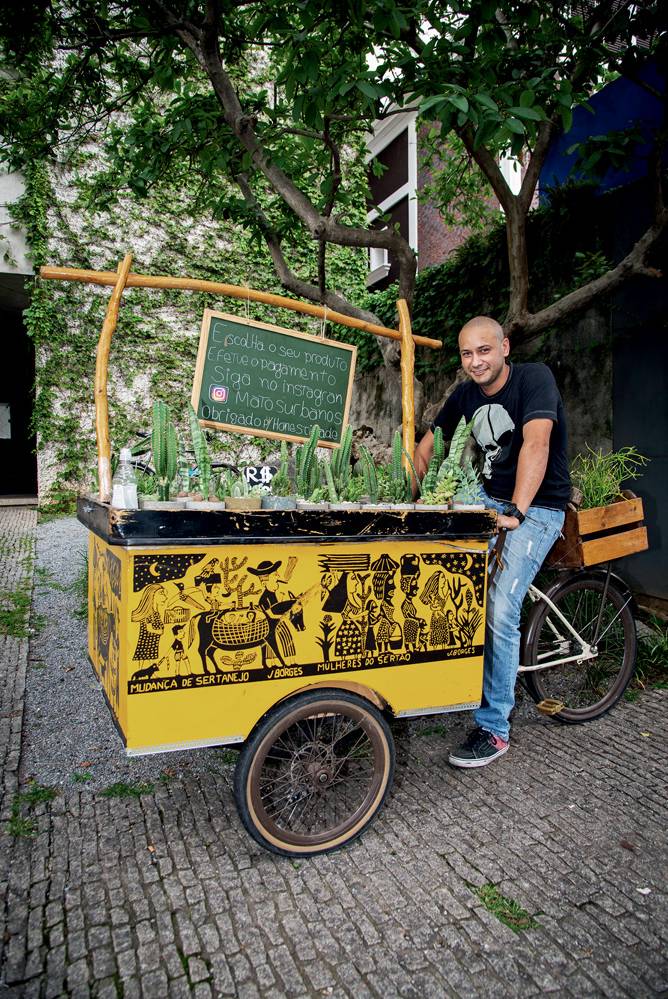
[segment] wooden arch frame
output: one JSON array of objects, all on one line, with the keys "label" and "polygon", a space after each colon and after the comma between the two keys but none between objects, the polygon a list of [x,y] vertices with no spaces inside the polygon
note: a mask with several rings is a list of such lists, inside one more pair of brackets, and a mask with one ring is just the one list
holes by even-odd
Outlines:
[{"label": "wooden arch frame", "polygon": [[113,288],[97,347],[94,391],[98,458],[99,497],[102,502],[109,502],[111,495],[111,455],[108,407],[108,363],[111,340],[117,324],[121,300],[124,290],[132,287],[190,290],[253,301],[302,313],[376,335],[401,341],[402,416],[403,444],[408,455],[413,458],[415,426],[413,385],[414,371],[414,352],[416,344],[437,349],[442,348],[442,342],[413,334],[407,302],[403,299],[398,300],[399,329],[393,329],[358,320],[324,307],[249,288],[197,279],[146,275],[131,273],[133,254],[126,254],[116,271],[93,271],[64,267],[43,266],[40,270],[40,277],[47,280],[60,280],[109,286]]}]

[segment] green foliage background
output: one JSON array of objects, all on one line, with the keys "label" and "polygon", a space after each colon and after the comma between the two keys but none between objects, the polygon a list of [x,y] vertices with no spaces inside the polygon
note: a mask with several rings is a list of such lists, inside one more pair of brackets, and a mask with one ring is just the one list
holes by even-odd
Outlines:
[{"label": "green foliage background", "polygon": [[[490,315],[503,322],[508,305],[509,276],[505,225],[502,220],[491,225],[486,232],[474,234],[441,265],[418,272],[412,322],[414,333],[444,341],[441,352],[423,348],[416,349],[416,374],[452,377],[459,366],[457,335],[463,324],[474,315]],[[528,223],[528,245],[530,269],[530,309],[536,311],[605,271],[610,265],[602,248],[605,242],[606,197],[594,199],[590,185],[578,184],[552,191],[550,203],[531,212]],[[368,298],[367,305],[388,325],[395,325],[396,288],[391,287]],[[555,326],[531,343],[529,353],[539,358],[546,339],[561,330]],[[379,355],[366,355],[363,362],[370,366],[379,362]],[[573,326],[572,316],[564,325]]]},{"label": "green foliage background", "polygon": [[[63,166],[36,161],[25,170],[26,192],[13,207],[13,221],[25,229],[35,271],[44,264],[114,271],[126,252],[134,252],[132,270],[141,273],[192,277],[283,293],[265,246],[236,223],[193,214],[193,192],[167,183],[156,186],[143,201],[126,192],[107,192],[102,203],[99,197],[99,169],[90,154],[79,155]],[[24,320],[36,350],[36,395],[34,422],[41,454],[48,453],[51,481],[41,502],[51,507],[68,509],[78,489],[97,487],[93,397],[96,346],[110,296],[109,287],[36,279]],[[319,320],[254,303],[189,292],[128,289],[124,295],[109,358],[110,427],[113,452],[150,427],[152,399],[163,398],[170,406],[188,443],[185,415],[191,389],[203,309],[208,307],[317,334],[321,327]],[[366,253],[332,246],[328,250],[328,282],[355,300],[365,293]],[[264,455],[275,452],[276,444],[263,438],[212,433],[214,455],[251,459],[251,446]],[[291,266],[306,275],[313,263],[308,237],[297,234],[289,249]],[[345,332],[327,326],[327,335],[347,337]],[[360,333],[360,342],[373,339]]]},{"label": "green foliage background", "polygon": [[[86,155],[60,169],[36,162],[27,169],[25,194],[15,207],[14,218],[26,230],[36,270],[44,263],[113,271],[126,251],[135,251],[134,271],[218,280],[282,293],[265,247],[235,223],[192,217],[190,193],[166,184],[155,188],[148,199],[141,201],[128,194],[106,195],[103,211],[97,210],[99,177]],[[68,507],[78,488],[95,487],[95,440],[92,396],[96,346],[109,298],[109,289],[89,285],[37,280],[24,321],[36,347],[37,371],[35,422],[40,449],[48,448],[54,474],[44,501],[52,507]],[[114,451],[150,427],[152,399],[161,398],[169,404],[188,440],[184,418],[190,393],[203,308],[210,307],[313,332],[321,330],[319,321],[252,303],[187,292],[134,289],[126,291],[110,356],[110,427]],[[499,221],[482,234],[472,235],[445,263],[418,273],[412,324],[415,332],[444,341],[443,351],[417,349],[416,374],[447,381],[458,368],[457,334],[465,320],[478,313],[502,318],[508,301],[508,274],[504,224]],[[605,217],[605,199],[593,199],[586,184],[556,191],[549,206],[533,211],[529,223],[532,305],[535,310],[606,269],[608,262],[601,249],[601,218]],[[328,249],[329,281],[351,298],[376,313],[385,325],[396,326],[396,286],[372,295],[365,291],[366,253],[339,248]],[[212,437],[213,453],[244,460],[253,444],[263,457],[277,450],[273,442],[260,438],[217,434]],[[327,335],[358,344],[358,372],[372,371],[383,363],[374,337],[328,324]],[[303,272],[308,271],[310,246],[305,241],[293,243],[291,264]],[[550,330],[531,345],[531,356],[539,357]]]}]

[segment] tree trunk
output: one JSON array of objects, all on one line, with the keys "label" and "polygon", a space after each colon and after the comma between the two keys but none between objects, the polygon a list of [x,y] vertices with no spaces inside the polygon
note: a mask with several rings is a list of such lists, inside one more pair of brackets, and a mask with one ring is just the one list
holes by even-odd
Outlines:
[{"label": "tree trunk", "polygon": [[527,216],[520,204],[518,198],[514,197],[506,216],[506,231],[510,279],[509,298],[509,308],[504,324],[504,329],[507,335],[511,335],[515,332],[521,330],[525,324],[528,313],[528,260],[526,230]]}]

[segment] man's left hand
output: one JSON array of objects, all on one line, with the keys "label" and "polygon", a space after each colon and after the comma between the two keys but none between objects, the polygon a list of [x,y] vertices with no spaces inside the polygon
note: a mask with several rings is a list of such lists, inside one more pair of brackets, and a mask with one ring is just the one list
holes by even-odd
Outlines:
[{"label": "man's left hand", "polygon": [[521,525],[517,517],[510,517],[500,513],[497,516],[497,526],[499,530],[504,530],[511,531],[516,529]]}]

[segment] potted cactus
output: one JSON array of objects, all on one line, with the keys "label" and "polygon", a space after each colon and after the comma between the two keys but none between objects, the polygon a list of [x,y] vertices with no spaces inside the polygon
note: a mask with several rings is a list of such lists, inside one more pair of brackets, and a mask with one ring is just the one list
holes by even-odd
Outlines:
[{"label": "potted cactus", "polygon": [[171,419],[169,407],[161,400],[156,400],[153,405],[153,422],[151,440],[153,465],[155,469],[154,481],[158,500],[149,499],[144,495],[141,505],[143,509],[166,509],[166,503],[173,509],[182,509],[183,503],[175,501],[170,501],[170,490],[177,473],[177,459],[178,455],[176,429]]},{"label": "potted cactus", "polygon": [[193,497],[193,501],[201,500],[206,501],[215,500],[217,496],[211,494],[211,479],[212,475],[211,462],[205,435],[201,427],[194,409],[189,404],[189,418],[192,444],[197,464],[199,487],[199,494]]},{"label": "potted cactus", "polygon": [[280,451],[280,462],[278,471],[271,482],[271,494],[262,496],[261,503],[263,509],[291,510],[296,508],[296,498],[289,473],[289,450],[287,441],[282,441]]},{"label": "potted cactus", "polygon": [[434,435],[434,454],[423,480],[421,499],[425,505],[449,506],[462,481],[463,473],[461,462],[463,451],[471,431],[471,425],[462,417],[454,433],[447,456],[443,459],[444,447],[441,428],[436,428]]},{"label": "potted cactus", "polygon": [[320,432],[319,426],[315,424],[307,441],[297,449],[295,457],[296,467],[297,507],[306,509],[320,504],[324,495],[321,483],[323,471],[316,453]]},{"label": "potted cactus", "polygon": [[397,431],[393,437],[391,460],[389,464],[384,468],[380,477],[379,492],[379,497],[381,501],[389,502],[394,508],[408,509],[413,507],[411,478],[404,468],[403,459],[405,453],[402,442],[401,434]]},{"label": "potted cactus", "polygon": [[379,484],[378,475],[374,459],[367,447],[362,445],[359,449],[360,455],[359,467],[361,467],[361,474],[364,485],[364,493],[368,498],[369,505],[377,505],[379,501]]},{"label": "potted cactus", "polygon": [[221,478],[218,489],[218,496],[224,500],[226,510],[241,512],[247,512],[256,511],[261,509],[263,491],[260,486],[250,486],[242,471],[238,476],[228,470]]}]

